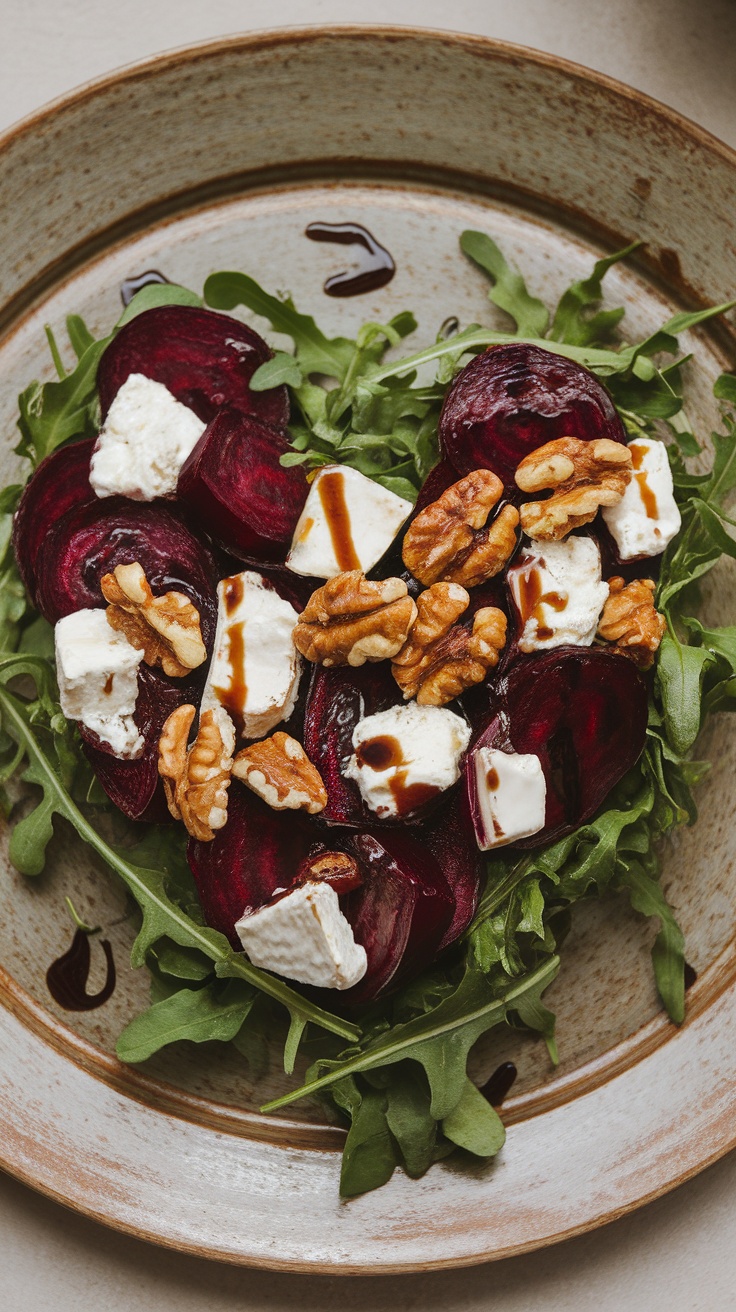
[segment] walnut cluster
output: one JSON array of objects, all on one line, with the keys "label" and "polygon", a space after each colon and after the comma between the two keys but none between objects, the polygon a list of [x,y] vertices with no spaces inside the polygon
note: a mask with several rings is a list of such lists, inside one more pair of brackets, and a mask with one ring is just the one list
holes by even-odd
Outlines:
[{"label": "walnut cluster", "polygon": [[327,802],[327,793],[320,775],[299,742],[285,732],[280,731],[265,740],[254,743],[237,754],[233,763],[233,774],[274,809],[301,809],[313,815],[323,810]]},{"label": "walnut cluster", "polygon": [[173,711],[163,726],[158,749],[158,769],[163,781],[169,811],[175,819],[182,820],[188,832],[199,841],[212,841],[216,831],[226,825],[228,792],[233,764],[235,733],[232,721],[222,708],[207,709],[201,713],[196,740],[188,747],[189,734],[196,713],[193,705],[184,705]]},{"label": "walnut cluster", "polygon": [[467,591],[458,584],[443,582],[428,587],[417,599],[417,618],[406,643],[393,659],[392,668],[394,676],[406,699],[414,697],[420,705],[443,706],[470,687],[482,681],[498,661],[500,652],[505,645],[507,621],[504,613],[493,607],[482,608],[475,614],[472,629],[457,623],[470,601]]},{"label": "walnut cluster", "polygon": [[627,446],[603,437],[590,443],[573,437],[563,437],[546,443],[521,460],[515,474],[515,481],[523,492],[533,493],[551,489],[551,495],[545,500],[523,503],[520,510],[521,526],[526,535],[541,541],[560,541],[573,529],[592,521],[600,508],[613,506],[621,500],[632,475],[632,456]]},{"label": "walnut cluster", "polygon": [[609,597],[605,603],[598,627],[598,635],[605,640],[615,644],[633,658],[640,668],[650,668],[665,631],[667,621],[654,607],[655,582],[650,579],[637,579],[625,586],[623,578],[617,576],[609,580]]},{"label": "walnut cluster", "polygon": [[420,512],[407,529],[402,554],[404,563],[417,580],[427,586],[442,581],[469,587],[477,586],[499,573],[511,555],[516,545],[519,514],[515,507],[507,504],[489,524],[489,516],[503,494],[503,484],[491,470],[477,469],[449,487],[438,499]]},{"label": "walnut cluster", "polygon": [[396,577],[378,582],[367,580],[360,570],[353,570],[334,577],[313,593],[294,630],[293,638],[298,651],[310,662],[331,666],[347,665],[356,666],[393,657],[404,644],[416,616],[416,607],[404,582]]},{"label": "walnut cluster", "polygon": [[199,612],[190,600],[182,593],[171,591],[159,597],[154,597],[144,571],[138,561],[125,565],[118,565],[113,572],[103,576],[100,584],[103,595],[108,604],[106,615],[111,627],[121,632],[135,648],[144,650],[144,663],[152,666],[159,665],[168,677],[183,677],[204,663],[207,653],[202,636]]}]

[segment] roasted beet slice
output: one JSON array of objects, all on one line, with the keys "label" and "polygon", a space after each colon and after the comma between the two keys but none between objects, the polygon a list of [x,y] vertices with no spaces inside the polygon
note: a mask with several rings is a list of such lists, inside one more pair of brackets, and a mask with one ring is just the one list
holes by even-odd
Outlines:
[{"label": "roasted beet slice", "polygon": [[35,601],[36,573],[36,560],[43,541],[55,523],[72,508],[95,501],[96,497],[89,483],[90,461],[95,439],[86,439],[59,448],[41,462],[24,490],[15,516],[13,530],[13,545],[20,573],[31,598]]},{"label": "roasted beet slice", "polygon": [[168,679],[160,671],[141,665],[138,678],[139,689],[134,720],[146,744],[142,757],[135,760],[122,760],[112,755],[109,747],[83,726],[79,725],[85,753],[103,788],[114,804],[129,818],[136,821],[161,822],[171,820],[158,771],[158,743],[165,720],[179,705],[198,700],[201,691],[193,686],[193,678],[181,680]]},{"label": "roasted beet slice", "polygon": [[352,737],[356,725],[361,718],[403,703],[402,697],[390,671],[388,661],[355,668],[349,667],[329,668],[314,666],[306,706],[304,744],[307,754],[322,776],[328,795],[328,803],[318,818],[330,825],[344,825],[352,827],[369,827],[379,822],[377,816],[365,806],[357,784],[343,775],[343,770],[353,752]]},{"label": "roasted beet slice", "polygon": [[246,910],[257,910],[279,892],[291,888],[297,877],[300,866],[314,840],[314,831],[300,813],[275,811],[234,780],[229,791],[228,818],[225,826],[208,844],[190,839],[187,853],[206,923],[226,935],[236,949],[242,948],[233,926]]},{"label": "roasted beet slice", "polygon": [[454,914],[438,946],[438,952],[454,942],[470,923],[477,907],[484,867],[483,855],[477,848],[466,792],[455,792],[445,805],[422,826],[417,836],[425,844],[437,863],[452,892],[455,902]]},{"label": "roasted beet slice", "polygon": [[438,863],[424,845],[406,832],[382,830],[380,834],[360,833],[348,840],[346,849],[358,860],[364,884],[341,900],[341,908],[352,926],[356,941],[365,948],[368,960],[367,973],[360,982],[341,996],[345,1002],[355,1004],[370,1001],[389,987],[394,988],[416,975],[431,962],[445,936],[455,912],[455,899]]},{"label": "roasted beet slice", "polygon": [[[547,783],[545,829],[516,845],[523,848],[534,848],[566,835],[591,817],[620,778],[635,764],[644,747],[647,721],[647,690],[645,680],[630,659],[608,648],[563,647],[535,656],[520,658],[497,686],[495,711],[489,723],[474,743],[474,747],[486,746],[539,756]],[[471,812],[477,807],[472,748],[465,765],[465,784]]]},{"label": "roasted beet slice", "polygon": [[427,476],[419,492],[415,506],[409,522],[415,518],[420,512],[437,499],[454,483],[458,480],[459,476],[452,462],[448,459],[444,458],[433,468]]},{"label": "roasted beet slice", "polygon": [[212,555],[202,541],[192,534],[174,509],[162,503],[137,503],[124,498],[95,498],[95,502],[70,509],[54,526],[41,545],[36,562],[38,606],[45,618],[53,623],[63,616],[83,608],[102,606],[104,602],[99,584],[102,576],[120,564],[138,561],[143,568],[153,592],[158,595],[168,590],[178,590],[189,596],[200,612],[204,640],[209,647],[213,641],[216,620],[215,567]]},{"label": "roasted beet slice", "polygon": [[233,410],[224,410],[210,423],[184,464],[179,477],[177,496],[189,509],[195,522],[230,553],[243,560],[257,562],[284,561],[308,492],[304,471],[298,467],[284,468],[278,461],[290,447],[281,433],[256,419]]},{"label": "roasted beet slice", "polygon": [[625,443],[625,431],[609,393],[593,374],[579,364],[535,346],[521,343],[495,346],[475,358],[458,374],[445,398],[439,428],[442,451],[461,476],[479,467],[492,469],[509,487],[513,485],[515,471],[522,458],[544,443],[568,435],[587,441],[603,437]]},{"label": "roasted beet slice", "polygon": [[103,355],[98,370],[98,385],[103,419],[117,392],[131,373],[139,373],[166,386],[177,399],[191,408],[205,423],[209,423],[223,406],[230,406],[280,427],[285,426],[289,415],[288,393],[283,385],[265,392],[251,392],[248,382],[255,370],[273,354],[257,332],[230,316],[192,306],[166,306],[146,310],[121,328]]}]

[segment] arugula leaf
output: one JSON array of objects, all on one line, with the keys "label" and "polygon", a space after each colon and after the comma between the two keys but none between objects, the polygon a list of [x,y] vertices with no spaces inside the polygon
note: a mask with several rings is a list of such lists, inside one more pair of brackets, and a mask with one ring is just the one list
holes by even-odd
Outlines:
[{"label": "arugula leaf", "polygon": [[120,1060],[129,1063],[142,1063],[166,1045],[183,1040],[198,1043],[209,1041],[230,1041],[241,1029],[257,996],[256,990],[244,982],[232,980],[223,988],[210,985],[195,990],[184,988],[152,1006],[132,1020],[121,1033],[116,1046],[116,1053]]},{"label": "arugula leaf", "polygon": [[579,345],[589,345],[607,338],[625,315],[624,307],[594,313],[602,298],[602,281],[609,269],[641,246],[642,242],[636,241],[621,250],[596,262],[588,278],[573,283],[563,294],[556,308],[549,334],[551,339]]},{"label": "arugula leaf", "polygon": [[27,611],[28,605],[25,590],[16,566],[11,547],[13,516],[9,513],[0,513],[0,652],[16,650],[20,636],[20,623]]},{"label": "arugula leaf", "polygon": [[460,1099],[451,1112],[442,1120],[442,1131],[454,1144],[477,1156],[488,1158],[496,1155],[505,1142],[505,1130],[499,1115],[475,1085],[467,1077]]},{"label": "arugula leaf", "polygon": [[465,230],[460,237],[460,246],[465,255],[486,272],[493,281],[488,293],[489,300],[507,313],[515,321],[518,336],[545,337],[550,314],[543,302],[529,294],[524,280],[520,273],[511,269],[495,242],[487,235],[479,231]]},{"label": "arugula leaf", "polygon": [[389,1180],[398,1162],[396,1150],[387,1121],[387,1098],[385,1092],[366,1086],[359,1088],[355,1080],[343,1080],[335,1087],[334,1094],[335,1100],[350,1117],[351,1124],[343,1151],[340,1190],[341,1197],[354,1197],[382,1186]]},{"label": "arugula leaf", "polygon": [[684,958],[684,936],[679,926],[659,884],[647,874],[638,862],[631,862],[621,878],[620,886],[628,892],[633,907],[643,915],[658,917],[662,925],[654,944],[652,955],[657,985],[662,1000],[671,1019],[676,1023],[682,1023],[685,1013]]},{"label": "arugula leaf", "polygon": [[34,381],[21,393],[18,400],[20,415],[18,426],[22,437],[15,451],[29,458],[36,464],[69,439],[93,435],[97,428],[97,405],[96,378],[99,361],[110,338],[89,343],[84,350],[75,369],[62,379],[44,384]]},{"label": "arugula leaf", "polygon": [[134,295],[117,322],[116,329],[120,328],[142,313],[150,309],[171,305],[201,307],[203,302],[200,296],[188,289],[177,284],[168,283],[162,284],[152,283],[144,286]]}]

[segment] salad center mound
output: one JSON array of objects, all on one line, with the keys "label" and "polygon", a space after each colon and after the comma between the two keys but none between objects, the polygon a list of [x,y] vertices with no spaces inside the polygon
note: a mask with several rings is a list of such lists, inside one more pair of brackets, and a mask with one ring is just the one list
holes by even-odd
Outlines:
[{"label": "salad center mound", "polygon": [[[77,315],[66,322],[77,368],[20,394],[20,452],[31,462],[27,484],[4,489],[0,674],[2,782],[17,774],[31,788],[12,822],[10,858],[25,876],[41,872],[57,815],[69,821],[132,893],[142,914],[131,963],[151,970],[153,1004],[119,1036],[119,1057],[140,1063],[174,1040],[234,1042],[244,1055],[283,1027],[285,1072],[291,1075],[300,1046],[313,1057],[305,1081],[264,1110],[310,1095],[328,1099],[348,1126],[340,1189],[348,1197],[383,1184],[398,1165],[415,1177],[456,1149],[492,1158],[505,1139],[499,1113],[467,1075],[468,1054],[482,1034],[503,1023],[539,1033],[555,1063],[554,1017],[544,1004],[574,903],[615,890],[660,924],[652,955],[659,995],[674,1023],[685,1018],[684,939],[659,883],[658,846],[670,831],[697,818],[692,789],[708,768],[689,755],[706,715],[734,704],[736,632],[705,629],[692,613],[693,585],[723,554],[736,556],[725,505],[736,479],[736,378],[723,374],[715,386],[724,414],[710,474],[691,474],[685,461],[702,450],[684,416],[677,334],[730,307],[678,315],[644,342],[624,346],[614,336],[623,311],[600,310],[603,274],[632,248],[604,260],[563,295],[552,317],[485,234],[464,232],[460,247],[490,278],[489,298],[511,317],[507,334],[470,324],[405,357],[400,342],[417,327],[411,313],[361,328],[355,339],[325,337],[313,320],[242,273],[213,273],[200,296],[169,283],[148,284],[134,294],[110,337],[96,342]],[[241,307],[267,318],[295,347],[277,352],[230,312]],[[125,816],[132,840],[121,850],[103,838],[105,810]]]}]

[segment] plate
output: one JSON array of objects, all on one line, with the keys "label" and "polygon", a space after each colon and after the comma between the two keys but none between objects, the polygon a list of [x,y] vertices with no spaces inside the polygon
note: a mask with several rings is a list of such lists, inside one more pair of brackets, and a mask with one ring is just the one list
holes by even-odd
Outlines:
[{"label": "plate", "polygon": [[[612,303],[626,302],[631,335],[655,327],[675,309],[725,300],[736,292],[736,248],[730,239],[736,203],[736,156],[700,129],[634,91],[559,60],[486,40],[413,30],[341,28],[235,38],[160,57],[97,82],[21,124],[0,143],[0,409],[5,430],[4,482],[18,469],[11,451],[16,392],[33,376],[50,376],[42,326],[77,311],[101,334],[118,315],[120,281],[151,267],[195,288],[216,267],[248,269],[273,290],[288,291],[334,333],[410,306],[419,316],[418,340],[427,341],[447,316],[490,322],[483,279],[458,253],[462,228],[485,228],[548,301],[601,254],[641,237],[647,248],[608,276]],[[4,922],[0,930],[0,1164],[42,1192],[108,1224],[178,1250],[280,1270],[362,1273],[458,1266],[527,1251],[599,1225],[672,1188],[726,1152],[736,1140],[732,1110],[736,1075],[735,831],[730,818],[735,746],[725,723],[716,723],[703,750],[716,764],[700,796],[701,820],[666,853],[665,884],[682,920],[697,981],[688,992],[688,1021],[678,1030],[663,1017],[654,992],[648,955],[653,930],[612,900],[589,906],[578,915],[550,1001],[558,1012],[562,1063],[555,1073],[535,1040],[499,1034],[473,1058],[478,1079],[512,1058],[520,1075],[502,1110],[510,1133],[497,1162],[475,1168],[450,1160],[416,1183],[398,1173],[385,1189],[347,1203],[338,1200],[340,1130],[307,1104],[287,1119],[263,1118],[256,1107],[285,1086],[275,1069],[255,1088],[242,1061],[230,1049],[181,1047],[135,1071],[115,1061],[114,1038],[147,999],[147,979],[125,967],[134,928],[130,910],[113,880],[61,830],[47,872],[33,883],[0,864]],[[69,892],[82,916],[104,926],[119,967],[119,985],[106,1007],[85,1014],[60,1011],[45,990],[45,969],[72,939],[62,899]],[[362,222],[391,250],[398,272],[388,288],[340,302],[322,295],[323,280],[342,265],[344,252],[304,239],[312,220]],[[689,412],[703,432],[715,418],[708,384],[736,358],[734,324],[723,323],[685,343],[695,356]],[[705,606],[712,621],[734,614],[734,580],[727,570],[713,573]]]}]

